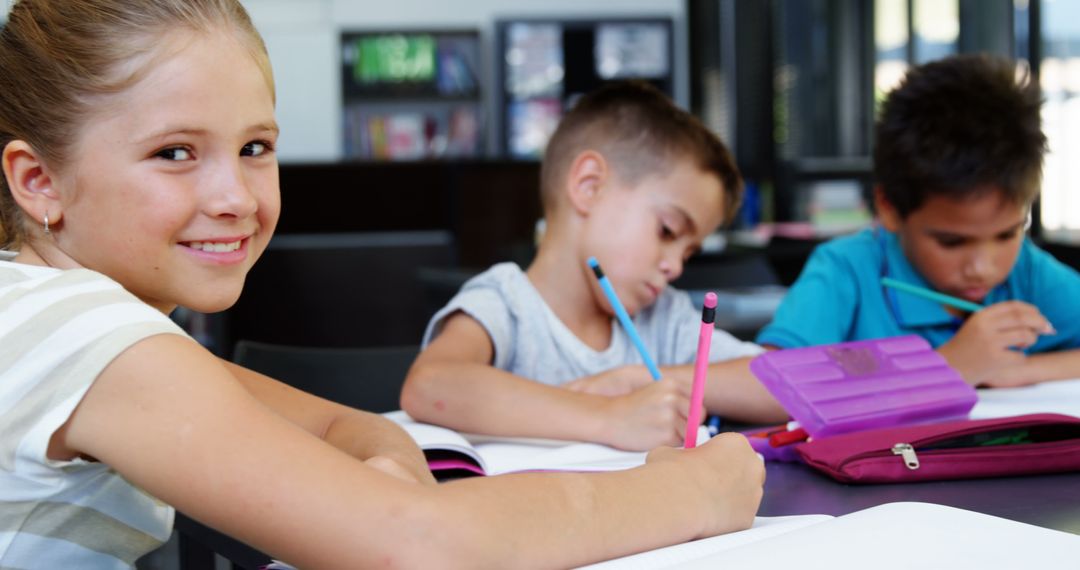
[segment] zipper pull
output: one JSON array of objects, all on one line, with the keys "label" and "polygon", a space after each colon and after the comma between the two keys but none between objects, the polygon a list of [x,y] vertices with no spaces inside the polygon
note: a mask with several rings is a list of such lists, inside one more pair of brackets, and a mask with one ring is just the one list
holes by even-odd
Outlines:
[{"label": "zipper pull", "polygon": [[891,450],[893,454],[902,456],[904,462],[907,468],[911,470],[915,470],[919,468],[920,464],[914,448],[909,443],[898,443],[893,446]]}]

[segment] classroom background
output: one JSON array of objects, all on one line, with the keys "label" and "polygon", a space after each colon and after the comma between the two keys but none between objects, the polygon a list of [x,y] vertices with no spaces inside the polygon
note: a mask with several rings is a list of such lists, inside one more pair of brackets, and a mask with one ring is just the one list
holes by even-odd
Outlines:
[{"label": "classroom background", "polygon": [[731,147],[747,181],[747,198],[734,226],[713,236],[675,285],[696,292],[720,290],[718,325],[748,339],[765,323],[817,242],[870,224],[872,126],[876,105],[909,66],[956,53],[987,52],[1011,56],[1043,86],[1044,125],[1051,147],[1032,232],[1041,245],[1070,265],[1080,266],[1080,195],[1075,190],[1080,144],[1080,1],[1068,0],[521,0],[511,3],[492,0],[364,2],[357,0],[248,0],[244,2],[267,41],[277,81],[283,216],[271,248],[251,274],[243,297],[233,309],[218,315],[177,314],[186,327],[218,354],[230,357],[238,340],[309,346],[416,346],[428,317],[468,278],[499,260],[528,265],[539,226],[538,173],[545,140],[575,97],[610,80],[632,77],[651,81],[697,115]]}]

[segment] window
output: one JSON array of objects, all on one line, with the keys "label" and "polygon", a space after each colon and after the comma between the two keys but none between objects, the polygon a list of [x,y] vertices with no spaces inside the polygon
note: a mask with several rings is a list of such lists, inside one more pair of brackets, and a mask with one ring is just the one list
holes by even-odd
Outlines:
[{"label": "window", "polygon": [[898,84],[910,65],[917,65],[958,53],[961,23],[958,0],[874,0],[874,15],[875,70],[874,74],[875,102],[880,103],[886,94]]},{"label": "window", "polygon": [[[1080,155],[1080,3],[1069,0],[1015,0],[1018,56],[1039,58],[1031,64],[1037,75],[1044,95],[1043,116],[1043,128],[1049,142],[1049,152],[1045,161],[1040,213],[1040,220],[1045,236],[1050,239],[1080,240],[1080,194],[1077,187],[1080,182],[1080,165],[1076,160]],[[1026,40],[1030,34],[1035,36],[1037,44],[1033,47]]]}]

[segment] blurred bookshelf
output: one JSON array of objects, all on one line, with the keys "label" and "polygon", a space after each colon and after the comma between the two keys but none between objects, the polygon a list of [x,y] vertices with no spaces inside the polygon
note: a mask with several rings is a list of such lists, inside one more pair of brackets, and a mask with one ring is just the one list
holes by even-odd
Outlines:
[{"label": "blurred bookshelf", "polygon": [[481,100],[482,84],[480,69],[481,46],[479,32],[475,30],[386,30],[380,31],[348,31],[341,34],[343,109],[343,146],[345,158],[351,160],[408,161],[431,159],[464,159],[481,157],[484,153],[485,117]]}]

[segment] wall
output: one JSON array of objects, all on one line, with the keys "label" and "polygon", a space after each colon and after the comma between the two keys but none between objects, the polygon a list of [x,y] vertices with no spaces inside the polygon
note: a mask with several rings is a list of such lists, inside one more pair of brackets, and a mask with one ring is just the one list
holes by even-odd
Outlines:
[{"label": "wall", "polygon": [[[278,120],[283,132],[278,151],[281,162],[311,162],[334,161],[341,158],[339,34],[342,30],[449,28],[480,28],[485,47],[484,74],[487,104],[495,100],[495,87],[492,83],[494,23],[497,18],[522,16],[564,18],[608,16],[667,16],[673,19],[675,28],[676,100],[686,107],[688,100],[688,54],[684,0],[515,0],[512,4],[503,0],[242,0],[266,40],[276,76],[278,103]],[[495,140],[493,123],[487,139]]]}]

